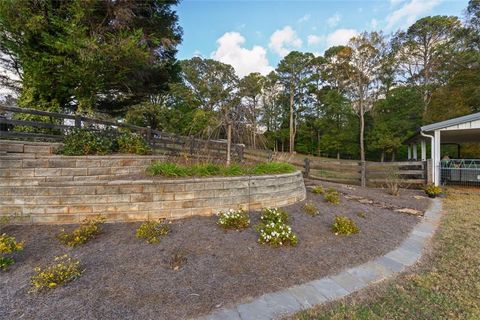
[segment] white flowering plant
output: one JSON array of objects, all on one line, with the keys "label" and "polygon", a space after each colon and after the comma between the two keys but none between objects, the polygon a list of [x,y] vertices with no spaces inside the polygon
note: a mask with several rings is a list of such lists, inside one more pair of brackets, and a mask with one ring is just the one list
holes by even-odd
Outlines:
[{"label": "white flowering plant", "polygon": [[225,229],[234,229],[239,230],[247,228],[250,224],[250,219],[249,215],[245,210],[241,209],[238,210],[230,209],[226,211],[222,211],[217,214],[218,216],[217,224],[221,227]]},{"label": "white flowering plant", "polygon": [[274,223],[275,222],[271,222],[264,224],[260,224],[256,227],[259,234],[258,242],[262,244],[268,244],[272,246],[279,246],[288,245],[295,246],[298,242],[298,238],[293,232],[290,226],[284,223],[280,222]]},{"label": "white flowering plant", "polygon": [[262,223],[272,222],[276,223],[278,222],[283,223],[287,223],[289,222],[289,218],[288,214],[285,210],[277,208],[264,208],[262,214],[260,218]]},{"label": "white flowering plant", "polygon": [[289,219],[288,213],[282,209],[274,208],[265,208],[260,218],[260,223],[254,227],[259,233],[258,242],[262,244],[268,244],[272,246],[277,246],[290,245],[295,246],[298,242],[298,238],[293,232],[291,228],[287,223]]}]

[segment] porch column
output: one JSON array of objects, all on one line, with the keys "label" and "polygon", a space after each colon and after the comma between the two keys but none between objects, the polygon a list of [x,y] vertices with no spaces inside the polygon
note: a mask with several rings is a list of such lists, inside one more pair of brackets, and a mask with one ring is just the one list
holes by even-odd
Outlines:
[{"label": "porch column", "polygon": [[407,160],[410,160],[411,158],[411,144],[408,144],[407,150],[408,156],[407,155]]},{"label": "porch column", "polygon": [[426,161],[427,160],[426,149],[426,142],[423,138],[421,141],[421,159],[422,161]]},{"label": "porch column", "polygon": [[414,160],[418,160],[417,148],[417,144],[415,142],[413,145],[413,158]]},{"label": "porch column", "polygon": [[433,159],[433,163],[432,165],[434,174],[433,177],[434,183],[437,187],[440,183],[441,171],[440,165],[441,157],[441,146],[441,131],[439,130],[435,130],[434,133],[434,138]]}]

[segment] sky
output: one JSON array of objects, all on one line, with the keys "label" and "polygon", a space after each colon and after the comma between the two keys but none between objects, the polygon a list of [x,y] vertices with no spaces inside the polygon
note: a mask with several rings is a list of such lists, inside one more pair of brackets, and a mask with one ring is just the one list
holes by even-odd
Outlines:
[{"label": "sky", "polygon": [[177,7],[179,22],[184,32],[183,41],[179,48],[177,59],[188,59],[194,56],[213,59],[230,64],[234,67],[238,75],[242,77],[251,72],[266,74],[271,71],[284,56],[293,50],[308,52],[320,55],[331,46],[346,44],[351,37],[363,31],[382,31],[388,35],[399,29],[405,29],[419,18],[431,15],[455,15],[463,18],[463,12],[467,6],[468,0],[306,0],[183,0]]}]

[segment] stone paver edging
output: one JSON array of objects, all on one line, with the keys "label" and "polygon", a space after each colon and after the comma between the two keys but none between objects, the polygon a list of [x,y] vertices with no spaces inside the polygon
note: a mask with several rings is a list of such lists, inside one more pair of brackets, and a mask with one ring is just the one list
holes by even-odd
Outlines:
[{"label": "stone paver edging", "polygon": [[223,309],[199,319],[205,320],[265,320],[274,319],[322,304],[328,301],[339,299],[364,288],[371,284],[387,279],[415,264],[421,256],[424,248],[438,227],[441,216],[442,204],[440,199],[433,199],[421,222],[415,226],[409,235],[398,248],[380,257],[361,265],[345,270],[338,274],[326,277],[280,291],[266,294],[255,299],[250,302],[238,305],[230,309]]}]

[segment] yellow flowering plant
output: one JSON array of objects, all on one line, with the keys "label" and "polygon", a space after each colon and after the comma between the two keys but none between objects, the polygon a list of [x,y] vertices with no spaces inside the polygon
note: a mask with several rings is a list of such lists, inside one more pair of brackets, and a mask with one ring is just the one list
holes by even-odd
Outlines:
[{"label": "yellow flowering plant", "polygon": [[54,262],[46,267],[37,267],[34,269],[36,274],[31,278],[32,292],[35,292],[47,289],[51,289],[61,285],[63,285],[76,279],[81,276],[84,271],[80,265],[80,261],[65,254],[65,255],[55,257]]},{"label": "yellow flowering plant", "polygon": [[136,231],[136,236],[137,238],[146,240],[148,244],[158,243],[161,237],[167,235],[170,231],[167,225],[166,226],[163,222],[164,219],[157,221],[146,221],[140,225],[140,226]]},{"label": "yellow flowering plant", "polygon": [[85,219],[79,227],[72,232],[68,234],[63,228],[57,236],[58,239],[64,244],[68,246],[73,247],[87,242],[98,235],[102,232],[101,225],[106,221],[105,217],[100,216],[92,219]]},{"label": "yellow flowering plant", "polygon": [[15,252],[23,250],[24,246],[24,242],[17,242],[15,238],[4,233],[0,235],[0,270],[5,270],[16,261],[10,255]]}]

